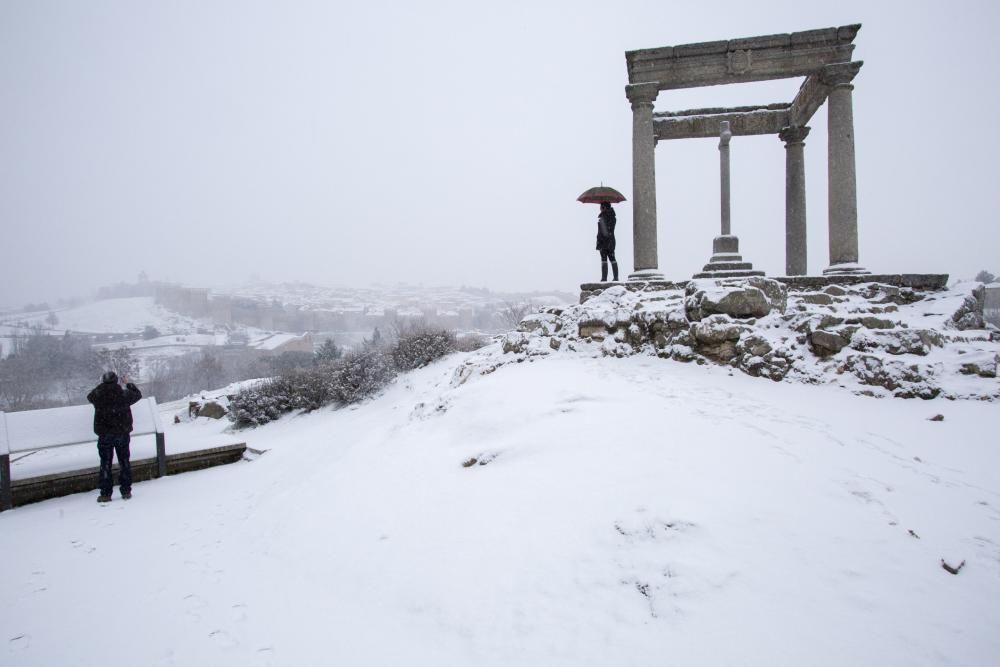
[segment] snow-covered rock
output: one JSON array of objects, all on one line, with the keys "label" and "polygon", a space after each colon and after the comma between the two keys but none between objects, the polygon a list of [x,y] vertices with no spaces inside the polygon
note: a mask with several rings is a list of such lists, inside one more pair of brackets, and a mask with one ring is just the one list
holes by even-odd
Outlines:
[{"label": "snow-covered rock", "polygon": [[810,383],[835,383],[869,395],[907,397],[1000,398],[992,359],[1000,352],[1000,332],[982,320],[980,284],[963,282],[947,290],[925,291],[876,283],[825,286],[821,289],[790,289],[778,281],[756,277],[747,279],[693,280],[688,285],[647,289],[615,284],[571,307],[545,310],[525,317],[518,330],[507,335],[501,349],[514,359],[558,353],[610,356],[653,355],[677,361],[724,364],[754,376]]}]

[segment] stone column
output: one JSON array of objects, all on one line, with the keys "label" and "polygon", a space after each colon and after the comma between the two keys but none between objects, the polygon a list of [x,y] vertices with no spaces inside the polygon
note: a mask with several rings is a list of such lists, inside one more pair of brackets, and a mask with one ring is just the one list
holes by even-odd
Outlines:
[{"label": "stone column", "polygon": [[664,275],[658,271],[655,175],[655,141],[652,118],[653,103],[658,95],[658,85],[654,83],[628,84],[625,90],[633,111],[633,220],[634,272],[628,276],[628,280],[662,280]]},{"label": "stone column", "polygon": [[729,121],[721,121],[721,127],[719,148],[720,154],[720,183],[721,205],[721,236],[727,236],[731,234],[731,202],[730,179],[730,142],[732,135]]},{"label": "stone column", "polygon": [[863,63],[859,61],[825,66],[820,73],[821,82],[831,87],[827,102],[828,106],[828,130],[829,236],[830,265],[823,274],[846,274],[869,273],[859,265],[855,157],[852,94],[853,87],[851,83]]},{"label": "stone column", "polygon": [[779,132],[779,138],[785,143],[786,157],[786,266],[785,273],[790,276],[807,274],[807,238],[806,197],[804,167],[804,140],[810,132],[810,127],[786,127]]}]

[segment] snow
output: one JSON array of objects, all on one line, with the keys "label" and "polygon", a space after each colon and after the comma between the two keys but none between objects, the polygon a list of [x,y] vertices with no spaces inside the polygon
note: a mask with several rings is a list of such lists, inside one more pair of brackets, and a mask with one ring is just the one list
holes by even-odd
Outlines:
[{"label": "snow", "polygon": [[[81,443],[98,440],[93,431],[94,407],[88,404],[66,407],[7,413],[3,413],[11,452],[22,452],[40,448]],[[146,398],[141,400],[132,406],[133,424],[133,433],[138,434],[152,433],[161,430],[155,399]]]},{"label": "snow", "polygon": [[[720,367],[687,365],[639,355],[621,359],[562,354],[512,362],[495,345],[400,377],[383,395],[357,407],[289,417],[259,429],[227,435],[221,422],[167,423],[167,438],[236,436],[267,454],[247,462],[136,484],[134,500],[99,507],[87,493],[0,513],[6,556],[0,587],[0,663],[26,665],[106,663],[109,622],[114,625],[113,650],[137,664],[218,665],[775,665],[986,665],[1000,653],[995,621],[1000,590],[1000,451],[991,440],[999,407],[988,402],[875,400],[833,387],[769,382]],[[940,559],[966,565],[956,577],[942,569]]]},{"label": "snow", "polygon": [[[133,297],[101,300],[88,304],[67,309],[54,309],[59,321],[54,327],[60,331],[67,330],[79,333],[108,333],[140,331],[147,325],[153,326],[163,332],[177,330],[185,331],[192,330],[199,326],[210,326],[188,317],[176,314],[155,304],[153,297]],[[8,323],[16,320],[48,327],[45,321],[48,311],[29,315],[18,316],[9,314],[4,318]]]},{"label": "snow", "polygon": [[272,351],[294,340],[302,338],[302,336],[295,334],[284,333],[282,334],[274,334],[262,340],[250,343],[250,347],[263,351]]}]

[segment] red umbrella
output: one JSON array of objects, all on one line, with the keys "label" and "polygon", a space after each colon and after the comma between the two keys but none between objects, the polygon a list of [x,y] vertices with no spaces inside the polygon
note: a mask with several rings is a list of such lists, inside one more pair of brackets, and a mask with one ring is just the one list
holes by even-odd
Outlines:
[{"label": "red umbrella", "polygon": [[627,200],[622,194],[613,188],[601,185],[596,187],[590,188],[578,197],[578,201],[582,203],[601,203],[605,202],[612,203],[618,203]]}]

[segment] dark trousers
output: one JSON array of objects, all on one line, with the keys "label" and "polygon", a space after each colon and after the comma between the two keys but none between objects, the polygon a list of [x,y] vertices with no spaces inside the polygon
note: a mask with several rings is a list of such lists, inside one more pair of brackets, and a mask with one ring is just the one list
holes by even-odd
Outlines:
[{"label": "dark trousers", "polygon": [[117,456],[119,467],[119,480],[120,488],[123,493],[131,491],[132,479],[130,461],[130,435],[107,435],[99,436],[98,443],[98,450],[100,458],[99,487],[101,495],[111,496],[113,486],[112,465],[113,456]]},{"label": "dark trousers", "polygon": [[618,265],[615,256],[614,249],[599,249],[602,262],[602,273],[601,282],[606,281],[607,277],[607,263],[610,259],[613,271],[613,277],[614,281],[619,281],[619,276]]}]

